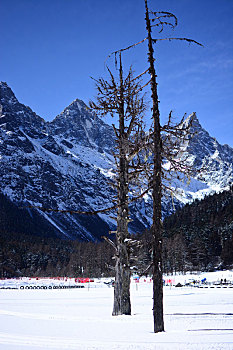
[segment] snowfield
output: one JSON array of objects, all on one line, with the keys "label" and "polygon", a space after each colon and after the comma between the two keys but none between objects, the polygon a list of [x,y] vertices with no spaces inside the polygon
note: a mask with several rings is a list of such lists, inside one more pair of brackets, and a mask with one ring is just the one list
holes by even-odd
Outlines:
[{"label": "snowfield", "polygon": [[[91,350],[101,349],[106,350],[171,350],[208,350],[233,349],[233,290],[230,286],[206,288],[164,286],[165,333],[153,334],[152,301],[152,283],[147,282],[131,283],[132,309],[132,316],[125,316],[111,317],[113,302],[113,288],[108,286],[101,281],[90,283],[90,288],[67,289],[0,289],[0,349],[9,350],[64,349]],[[232,279],[233,271],[226,274],[222,273],[205,275],[207,280]],[[191,276],[175,276],[181,281],[187,281]],[[13,286],[13,280],[7,282],[9,286]]]}]

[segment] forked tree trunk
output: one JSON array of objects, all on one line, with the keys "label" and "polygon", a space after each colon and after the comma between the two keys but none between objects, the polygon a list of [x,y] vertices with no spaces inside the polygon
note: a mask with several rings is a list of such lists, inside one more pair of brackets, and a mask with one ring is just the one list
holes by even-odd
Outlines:
[{"label": "forked tree trunk", "polygon": [[149,17],[149,13],[147,4],[147,0],[145,0],[145,7],[146,11],[145,16],[146,24],[146,28],[148,35],[148,53],[149,71],[151,78],[151,95],[153,103],[152,112],[152,116],[154,128],[153,133],[153,153],[154,157],[153,164],[153,187],[152,191],[153,203],[153,222],[152,226],[153,248],[153,305],[154,327],[154,332],[159,332],[164,331],[163,308],[163,291],[162,268],[162,228],[161,205],[162,192],[161,189],[161,161],[162,163],[161,155],[162,151],[161,138],[160,115],[159,111],[156,76],[154,65],[154,59],[153,54],[154,52],[152,44],[151,29],[151,25]]},{"label": "forked tree trunk", "polygon": [[117,223],[116,246],[117,249],[115,257],[116,261],[115,266],[114,304],[112,315],[131,315],[130,290],[130,269],[129,254],[127,246],[129,213],[128,204],[128,195],[129,189],[128,184],[129,180],[128,167],[128,162],[126,154],[127,140],[126,141],[124,118],[124,106],[123,83],[123,73],[122,69],[121,56],[120,57],[120,99],[119,122],[119,157],[118,180],[118,202]]}]

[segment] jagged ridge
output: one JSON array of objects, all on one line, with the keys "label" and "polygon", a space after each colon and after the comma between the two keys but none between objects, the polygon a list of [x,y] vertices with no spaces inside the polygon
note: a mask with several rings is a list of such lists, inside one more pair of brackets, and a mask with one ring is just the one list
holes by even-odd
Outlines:
[{"label": "jagged ridge", "polygon": [[[112,177],[113,160],[112,153],[114,146],[114,134],[112,128],[97,117],[88,109],[83,101],[76,100],[51,122],[46,122],[34,113],[30,108],[19,103],[12,91],[5,83],[0,83],[0,160],[1,192],[9,197],[14,203],[23,204],[41,205],[45,207],[62,209],[66,208],[85,211],[91,211],[112,205],[113,190],[109,187],[108,182]],[[204,130],[196,119],[193,127],[198,131],[198,135],[185,145],[184,152],[188,152],[191,159],[197,168],[203,164],[207,165],[206,172],[191,181],[190,185],[184,189],[182,183],[173,184],[183,189],[185,196],[176,197],[184,203],[197,197],[201,198],[207,193],[226,187],[232,178],[233,150],[227,145],[222,146]],[[99,239],[115,226],[109,215],[88,216],[39,212],[63,237],[91,240]],[[131,208],[131,215],[134,220],[130,228],[132,232],[139,231],[150,225],[151,211],[150,201],[141,200],[135,208]],[[164,216],[172,211],[172,202],[164,198],[163,205],[163,212]]]}]

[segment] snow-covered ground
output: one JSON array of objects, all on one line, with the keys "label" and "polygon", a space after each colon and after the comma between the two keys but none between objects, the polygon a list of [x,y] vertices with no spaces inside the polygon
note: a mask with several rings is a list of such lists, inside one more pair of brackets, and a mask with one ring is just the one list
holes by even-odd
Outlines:
[{"label": "snow-covered ground", "polygon": [[[108,350],[153,350],[204,350],[233,349],[233,288],[204,288],[184,287],[178,288],[170,286],[164,286],[164,297],[165,333],[153,334],[152,301],[152,284],[147,281],[138,283],[132,282],[131,286],[132,306],[132,316],[111,317],[113,301],[113,288],[97,281],[89,284],[92,288],[69,289],[0,289],[0,349],[9,350],[72,349],[94,350],[99,349]],[[196,275],[194,280],[206,278],[213,281],[224,279],[232,281],[233,271]],[[187,281],[191,276],[181,276],[165,277],[181,282]],[[16,281],[1,281],[1,285],[9,285],[13,286]],[[38,284],[49,282],[38,280]]]}]

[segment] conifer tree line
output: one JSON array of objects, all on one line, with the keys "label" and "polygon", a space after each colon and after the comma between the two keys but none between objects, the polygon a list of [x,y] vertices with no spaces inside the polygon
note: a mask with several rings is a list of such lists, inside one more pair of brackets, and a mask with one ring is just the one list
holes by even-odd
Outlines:
[{"label": "conifer tree line", "polygon": [[[192,271],[212,270],[216,268],[228,268],[233,266],[233,187],[227,191],[209,196],[200,201],[196,200],[191,204],[185,206],[170,216],[164,219],[163,244],[163,273],[174,273]],[[0,278],[27,276],[42,277],[66,276],[71,277],[113,277],[115,263],[113,259],[115,252],[113,247],[105,241],[93,243],[89,242],[67,241],[51,238],[40,237],[18,232],[8,232],[5,224],[5,231],[0,231]],[[135,235],[134,239],[139,241],[139,245],[133,249],[131,256],[138,259],[133,259],[134,271],[137,275],[144,274],[151,275],[151,270],[146,271],[152,259],[151,233],[148,229],[145,233]],[[0,219],[3,224],[4,218],[0,215]]]},{"label": "conifer tree line", "polygon": [[190,269],[199,270],[210,270],[215,267],[224,268],[232,266],[233,262],[233,186],[228,190],[218,194],[211,195],[200,201],[196,199],[192,204],[186,205],[164,220],[164,272],[173,271],[186,271]]}]

